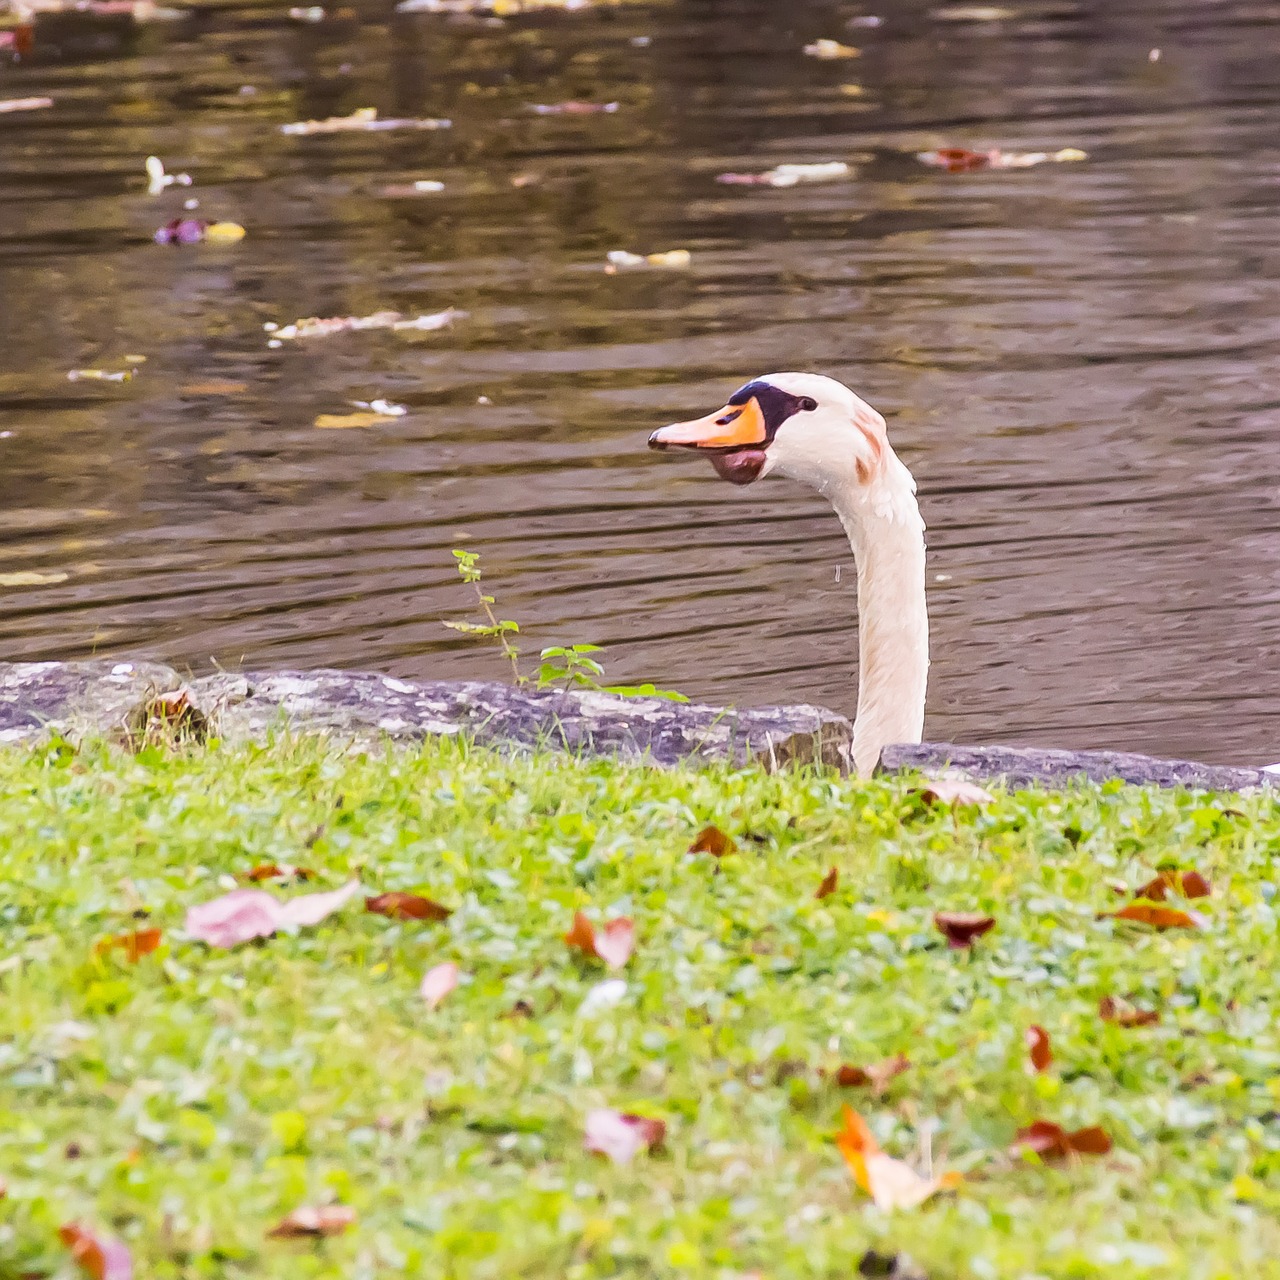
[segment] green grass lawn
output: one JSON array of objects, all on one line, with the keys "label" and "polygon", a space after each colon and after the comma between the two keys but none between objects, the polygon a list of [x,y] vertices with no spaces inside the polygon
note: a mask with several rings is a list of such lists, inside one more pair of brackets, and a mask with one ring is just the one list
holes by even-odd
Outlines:
[{"label": "green grass lawn", "polygon": [[[904,780],[863,783],[810,772],[662,771],[546,756],[513,760],[448,742],[376,759],[301,740],[266,749],[0,752],[0,853],[4,878],[0,1066],[0,1277],[74,1274],[58,1226],[77,1219],[127,1243],[139,1277],[740,1277],[852,1277],[866,1250],[909,1254],[931,1277],[1280,1276],[1280,1035],[1277,1030],[1279,799],[1149,792],[1113,786],[999,796],[986,810],[928,807]],[[236,877],[269,860],[314,868],[311,884],[269,889],[280,897],[336,887],[357,874],[369,891],[416,890],[454,909],[444,923],[397,922],[351,904],[315,928],[218,951],[183,936],[185,910],[238,886]],[[966,1174],[962,1187],[913,1209],[881,1214],[855,1185],[833,1141],[845,1103],[856,1107],[890,1155]],[[1107,918],[1162,866],[1199,869],[1213,884],[1201,928],[1159,931]],[[583,1150],[584,1116],[602,1106],[666,1121],[666,1144],[621,1166]],[[1106,1129],[1113,1152],[1053,1165],[1009,1150],[1018,1129],[1038,1119]],[[579,908],[595,920],[633,916],[637,948],[619,972],[570,951],[562,938]],[[359,1219],[346,1233],[318,1241],[268,1239],[266,1232],[296,1206],[351,1205]],[[971,951],[950,950],[931,920],[938,910],[985,911],[998,923]],[[839,1065],[868,1065],[901,1052],[912,1061],[881,1096],[834,1082]],[[134,963],[97,941],[145,925],[164,929],[161,947]],[[423,972],[444,960],[460,965],[461,983],[431,1012],[418,993]],[[1105,995],[1160,1012],[1158,1024],[1128,1029],[1098,1017]],[[720,861],[686,849],[708,821],[734,835],[740,848]],[[1033,1023],[1049,1032],[1055,1061],[1043,1075],[1031,1071],[1024,1036]],[[833,867],[839,887],[820,901],[814,893]]]}]

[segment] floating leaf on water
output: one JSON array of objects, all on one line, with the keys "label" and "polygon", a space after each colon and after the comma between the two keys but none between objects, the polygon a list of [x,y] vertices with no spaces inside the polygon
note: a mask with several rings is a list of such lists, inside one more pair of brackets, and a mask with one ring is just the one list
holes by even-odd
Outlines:
[{"label": "floating leaf on water", "polygon": [[972,947],[976,939],[992,929],[996,923],[993,917],[977,913],[940,912],[934,915],[934,925],[946,938],[949,947],[953,949],[962,949]]},{"label": "floating leaf on water", "polygon": [[1031,1025],[1024,1034],[1024,1041],[1027,1045],[1030,1062],[1036,1072],[1043,1073],[1052,1065],[1053,1057],[1049,1034],[1039,1025]]},{"label": "floating leaf on water", "polygon": [[601,929],[597,930],[580,910],[575,915],[570,931],[563,938],[570,948],[601,960],[610,968],[621,968],[627,963],[635,946],[635,925],[630,918],[620,917],[606,923]]},{"label": "floating leaf on water", "polygon": [[420,985],[420,995],[431,1010],[436,1009],[449,993],[456,988],[459,977],[459,969],[457,963],[445,962],[435,966],[425,974]]},{"label": "floating leaf on water", "polygon": [[938,20],[962,22],[983,22],[1004,20],[1016,16],[1016,11],[1007,8],[988,6],[973,6],[956,5],[937,8],[930,12],[930,16]]},{"label": "floating leaf on water", "polygon": [[1103,996],[1099,1002],[1099,1017],[1104,1021],[1113,1022],[1120,1026],[1129,1028],[1155,1024],[1160,1021],[1159,1011],[1139,1009],[1125,1001],[1109,996]]},{"label": "floating leaf on water", "polygon": [[765,185],[773,187],[789,187],[804,183],[814,183],[837,180],[848,177],[852,174],[851,166],[845,162],[834,161],[819,163],[784,163],[761,173],[724,173],[717,175],[716,181],[728,185]]},{"label": "floating leaf on water", "polygon": [[191,186],[193,181],[190,175],[185,173],[171,174],[166,172],[163,162],[155,155],[146,157],[145,168],[148,178],[148,195],[159,195],[171,185]]},{"label": "floating leaf on water", "polygon": [[450,909],[424,896],[409,892],[389,891],[366,899],[365,905],[367,911],[383,915],[393,919],[406,920],[443,921],[453,913]]},{"label": "floating leaf on water", "polygon": [[357,408],[368,410],[387,417],[402,417],[408,414],[408,409],[404,406],[379,398],[370,402],[356,401],[350,402]]},{"label": "floating leaf on water", "polygon": [[858,1186],[872,1196],[875,1206],[882,1211],[914,1208],[938,1192],[956,1187],[963,1180],[958,1173],[949,1173],[933,1178],[923,1177],[903,1161],[890,1157],[882,1151],[864,1120],[852,1108],[844,1107],[844,1128],[836,1135],[836,1144]]},{"label": "floating leaf on water", "polygon": [[124,383],[132,380],[136,374],[136,369],[116,370],[108,370],[92,368],[85,369],[75,369],[68,371],[67,378],[68,382],[87,381],[99,381],[115,383]]},{"label": "floating leaf on water", "polygon": [[538,115],[586,115],[614,113],[620,109],[620,103],[616,101],[604,103],[597,103],[585,101],[567,101],[553,104],[540,104],[532,103],[526,104],[528,110]]},{"label": "floating leaf on water", "polygon": [[392,415],[369,411],[363,411],[347,414],[323,414],[316,417],[314,427],[321,429],[337,429],[366,428],[377,424],[394,420]]},{"label": "floating leaf on water", "polygon": [[597,0],[402,0],[395,8],[400,12],[413,12],[463,14],[489,14],[499,18],[547,10],[559,10],[567,12],[583,11],[591,7]]},{"label": "floating leaf on water", "polygon": [[660,1145],[665,1138],[666,1126],[663,1121],[602,1108],[588,1112],[585,1123],[584,1147],[587,1151],[607,1156],[614,1164],[628,1164],[641,1150],[651,1150]]},{"label": "floating leaf on water", "polygon": [[289,123],[280,126],[280,133],[292,136],[305,136],[356,131],[419,130],[432,130],[452,128],[452,120],[437,118],[396,118],[380,119],[376,108],[369,107],[358,109],[348,116]]},{"label": "floating leaf on water", "polygon": [[72,1222],[59,1227],[59,1238],[71,1249],[73,1258],[82,1271],[94,1280],[132,1280],[133,1268],[130,1252],[124,1244],[110,1237],[98,1234],[79,1223]]},{"label": "floating leaf on water", "polygon": [[406,319],[399,312],[388,310],[357,317],[305,318],[285,326],[269,323],[263,326],[276,343],[307,338],[325,337],[348,332],[381,329],[404,331],[408,330],[431,331],[447,327],[458,320],[467,318],[469,313],[455,308],[449,308],[444,311]]},{"label": "floating leaf on water", "polygon": [[150,928],[112,936],[99,940],[94,947],[95,954],[102,954],[114,950],[122,950],[130,962],[137,963],[141,957],[154,952],[160,944],[162,937],[162,930],[158,928]]},{"label": "floating leaf on water", "polygon": [[1018,1132],[1014,1145],[1015,1150],[1019,1148],[1034,1151],[1047,1161],[1066,1158],[1073,1155],[1106,1155],[1112,1148],[1112,1143],[1106,1132],[1096,1125],[1068,1132],[1054,1122],[1037,1121]]},{"label": "floating leaf on water", "polygon": [[1004,152],[997,149],[978,151],[962,148],[942,148],[918,153],[917,158],[924,164],[957,173],[986,169],[1008,169],[1033,167],[1048,162],[1078,162],[1088,159],[1087,153],[1076,148],[1064,148],[1054,152]]},{"label": "floating leaf on water", "polygon": [[319,1207],[301,1207],[292,1211],[266,1234],[273,1238],[288,1238],[330,1236],[343,1233],[357,1221],[356,1210],[339,1204]]},{"label": "floating leaf on water", "polygon": [[0,587],[40,586],[57,584],[67,580],[70,575],[64,571],[52,571],[44,572],[27,570],[0,573]]},{"label": "floating leaf on water", "polygon": [[445,191],[445,184],[438,180],[417,180],[408,184],[391,184],[383,187],[380,192],[384,197],[393,198],[415,196],[427,194],[436,194]]},{"label": "floating leaf on water", "polygon": [[53,99],[48,97],[26,97],[0,100],[0,113],[22,112],[49,108],[54,105]]},{"label": "floating leaf on water", "polygon": [[179,388],[179,395],[200,397],[209,396],[229,396],[241,393],[248,389],[248,384],[244,382],[228,380],[215,380],[187,383]]},{"label": "floating leaf on water", "polygon": [[690,845],[688,853],[707,853],[718,859],[736,851],[737,846],[734,840],[713,824],[704,827],[698,834]]},{"label": "floating leaf on water", "polygon": [[821,38],[804,46],[803,51],[805,55],[822,60],[831,60],[855,58],[860,56],[861,50],[853,46],[847,45],[832,39]]},{"label": "floating leaf on water", "polygon": [[244,227],[238,223],[227,221],[220,221],[209,224],[205,229],[205,242],[212,244],[228,244],[237,242],[245,237],[246,231]]}]

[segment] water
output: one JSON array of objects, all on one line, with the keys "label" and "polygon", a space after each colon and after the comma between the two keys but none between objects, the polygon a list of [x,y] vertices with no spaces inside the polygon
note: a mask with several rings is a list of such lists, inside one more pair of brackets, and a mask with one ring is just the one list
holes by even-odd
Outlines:
[{"label": "water", "polygon": [[[928,738],[1124,748],[1236,763],[1280,759],[1280,467],[1275,280],[1280,271],[1280,78],[1272,51],[1280,5],[1246,0],[1005,3],[1006,19],[886,2],[879,29],[846,29],[856,4],[688,3],[467,24],[367,4],[338,24],[302,25],[277,8],[228,3],[121,38],[110,30],[0,71],[0,98],[49,94],[54,109],[0,116],[0,428],[0,571],[45,581],[0,588],[0,655],[9,659],[150,656],[183,666],[351,666],[425,678],[503,677],[501,660],[440,625],[469,615],[449,549],[479,550],[501,613],[522,621],[525,646],[593,640],[616,681],[651,679],[705,700],[855,702],[851,552],[821,499],[779,479],[740,492],[716,481],[705,463],[649,455],[643,441],[653,426],[707,411],[752,374],[805,367],[843,378],[888,416],[895,445],[917,475],[929,534],[933,654]],[[266,321],[452,307],[471,317],[437,333],[361,333],[267,347]],[[936,145],[1087,150],[1088,162],[959,175],[924,168],[910,153]],[[450,116],[451,131],[283,137],[279,124],[365,107],[393,116]],[[785,189],[717,186],[716,172],[836,158],[856,163],[852,181]],[[239,246],[164,248],[150,237],[194,195],[201,215],[245,224]],[[316,430],[313,419],[379,395],[408,406],[407,416],[368,429]],[[603,273],[606,252],[691,249],[690,270]],[[67,382],[67,370],[148,357],[132,383]],[[153,151],[197,185],[148,196],[142,162]],[[614,114],[535,117],[526,103],[619,101]],[[861,59],[822,63],[799,53],[816,36],[860,44]],[[388,198],[384,186],[443,180],[443,194]]]}]

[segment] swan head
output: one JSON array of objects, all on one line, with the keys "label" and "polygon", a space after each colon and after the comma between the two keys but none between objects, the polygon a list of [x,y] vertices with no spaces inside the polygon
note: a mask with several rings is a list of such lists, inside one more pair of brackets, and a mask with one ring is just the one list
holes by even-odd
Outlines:
[{"label": "swan head", "polygon": [[682,449],[706,455],[722,479],[744,486],[775,471],[824,492],[834,486],[869,483],[878,473],[888,446],[884,418],[841,383],[823,375],[789,372],[754,378],[732,394],[725,406],[704,417],[663,427],[649,435],[649,447],[656,450]]}]

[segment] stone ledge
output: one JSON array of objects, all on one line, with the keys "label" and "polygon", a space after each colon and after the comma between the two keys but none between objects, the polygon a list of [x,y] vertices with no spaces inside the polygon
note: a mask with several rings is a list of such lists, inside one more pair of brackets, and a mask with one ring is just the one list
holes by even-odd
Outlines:
[{"label": "stone ledge", "polygon": [[[848,719],[824,708],[802,705],[737,710],[648,698],[625,698],[589,690],[533,691],[485,682],[409,682],[373,673],[335,671],[217,674],[185,681],[174,669],[154,663],[95,661],[0,664],[0,743],[32,743],[51,730],[69,735],[123,737],[145,703],[158,695],[182,690],[227,741],[264,740],[274,729],[324,733],[343,741],[418,741],[428,736],[465,734],[482,743],[539,746],[670,766],[683,761],[761,762],[770,767],[815,760],[848,771],[853,728]],[[1259,769],[1217,767],[1116,752],[1084,752],[926,743],[885,749],[882,770],[954,771],[983,781],[1004,780],[1011,786],[1064,785],[1079,779],[1235,791],[1280,782]]]}]

